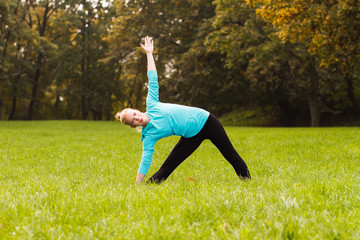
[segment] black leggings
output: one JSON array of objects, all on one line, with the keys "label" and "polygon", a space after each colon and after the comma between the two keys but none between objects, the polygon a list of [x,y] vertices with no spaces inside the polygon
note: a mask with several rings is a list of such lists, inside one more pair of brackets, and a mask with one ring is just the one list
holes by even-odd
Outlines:
[{"label": "black leggings", "polygon": [[239,177],[243,179],[251,179],[250,174],[248,168],[246,164],[236,151],[232,145],[223,127],[216,117],[210,114],[209,118],[200,132],[196,135],[194,137],[188,138],[181,137],[179,141],[174,148],[161,167],[147,182],[151,182],[160,183],[166,180],[171,173],[189,156],[194,152],[205,139],[209,139],[220,151],[227,161],[232,165],[236,172]]}]

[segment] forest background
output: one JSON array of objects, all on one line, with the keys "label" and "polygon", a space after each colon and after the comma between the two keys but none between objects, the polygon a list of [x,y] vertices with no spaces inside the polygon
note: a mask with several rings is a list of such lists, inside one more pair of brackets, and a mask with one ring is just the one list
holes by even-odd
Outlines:
[{"label": "forest background", "polygon": [[146,57],[139,45],[143,37],[148,35],[154,38],[156,59],[160,88],[160,101],[202,107],[234,125],[279,126],[305,126],[360,125],[360,3],[356,0],[203,0],[130,0],[123,1],[69,0],[0,0],[0,120],[74,119],[93,120],[112,120],[116,112],[127,107],[145,110],[146,84]]}]

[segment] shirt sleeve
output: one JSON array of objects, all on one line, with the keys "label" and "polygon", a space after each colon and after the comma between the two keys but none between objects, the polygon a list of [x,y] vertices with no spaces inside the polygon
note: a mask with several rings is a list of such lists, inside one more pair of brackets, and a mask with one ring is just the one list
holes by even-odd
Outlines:
[{"label": "shirt sleeve", "polygon": [[154,70],[152,71],[148,71],[148,74],[147,72],[149,82],[148,85],[148,93],[146,101],[147,108],[151,107],[151,105],[157,102],[159,102],[159,89],[157,72]]},{"label": "shirt sleeve", "polygon": [[143,149],[142,160],[139,167],[138,172],[143,174],[146,175],[150,167],[152,160],[152,155],[153,157],[155,143],[158,142],[154,139],[149,137],[146,137],[143,141]]}]

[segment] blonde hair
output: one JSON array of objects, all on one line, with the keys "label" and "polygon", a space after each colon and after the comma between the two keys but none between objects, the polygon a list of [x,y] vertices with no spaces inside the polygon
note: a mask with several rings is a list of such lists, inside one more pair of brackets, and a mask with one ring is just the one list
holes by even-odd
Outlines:
[{"label": "blonde hair", "polygon": [[123,109],[120,113],[119,111],[114,117],[118,120],[122,122],[123,124],[130,125],[126,123],[125,120],[125,115],[128,110],[131,110],[131,108],[127,108]]},{"label": "blonde hair", "polygon": [[[131,124],[126,123],[125,120],[125,115],[128,110],[134,110],[131,108],[127,108],[123,109],[120,113],[119,111],[114,117],[118,120],[122,122],[124,124],[131,126]],[[141,126],[137,126],[136,128],[137,132],[142,132],[142,128]]]}]

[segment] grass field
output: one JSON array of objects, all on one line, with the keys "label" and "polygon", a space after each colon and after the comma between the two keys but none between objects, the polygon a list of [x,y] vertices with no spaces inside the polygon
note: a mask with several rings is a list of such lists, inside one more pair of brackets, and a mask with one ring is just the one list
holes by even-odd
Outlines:
[{"label": "grass field", "polygon": [[[225,128],[235,147],[248,165],[252,176],[252,181],[243,182],[237,179],[234,171],[208,140],[161,185],[143,184],[135,187],[134,182],[142,151],[139,133],[116,122],[52,121],[34,121],[30,122],[0,122],[0,239],[360,239],[360,128],[251,128],[231,127]],[[177,141],[178,137],[171,137],[158,142],[148,177],[158,169]]]}]

